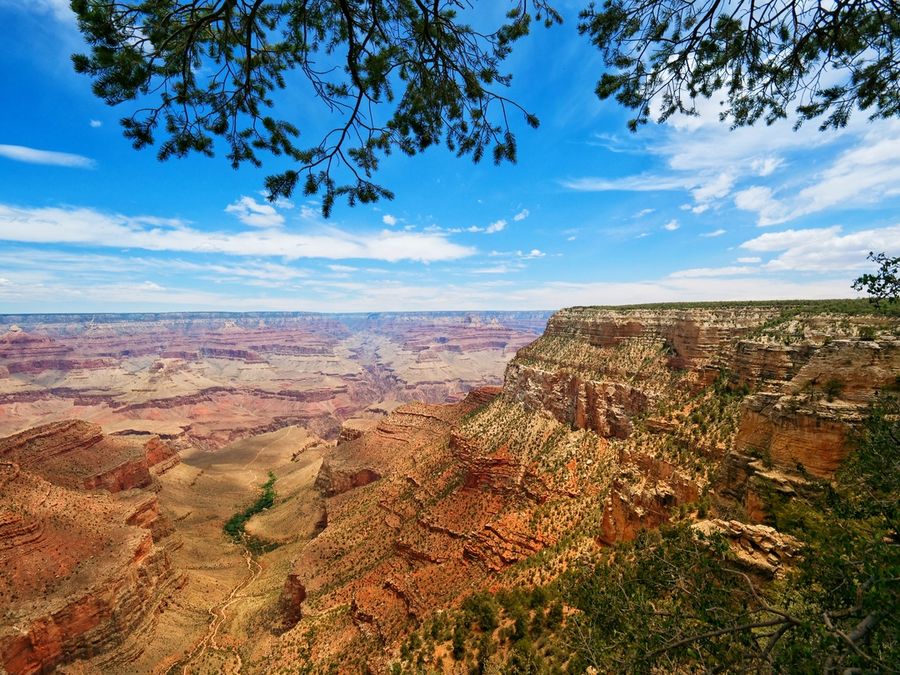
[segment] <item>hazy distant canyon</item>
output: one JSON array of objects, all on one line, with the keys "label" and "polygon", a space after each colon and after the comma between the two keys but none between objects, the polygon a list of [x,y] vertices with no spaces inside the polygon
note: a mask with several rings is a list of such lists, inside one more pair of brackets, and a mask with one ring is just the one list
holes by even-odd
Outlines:
[{"label": "hazy distant canyon", "polygon": [[351,418],[375,419],[405,401],[446,402],[458,400],[472,387],[501,383],[504,367],[518,349],[540,336],[549,312],[446,313],[321,315],[300,313],[116,315],[0,315],[0,437],[39,423],[74,418],[97,422],[109,433],[143,433],[214,448],[240,438],[298,423],[327,439],[336,439],[343,422]]}]

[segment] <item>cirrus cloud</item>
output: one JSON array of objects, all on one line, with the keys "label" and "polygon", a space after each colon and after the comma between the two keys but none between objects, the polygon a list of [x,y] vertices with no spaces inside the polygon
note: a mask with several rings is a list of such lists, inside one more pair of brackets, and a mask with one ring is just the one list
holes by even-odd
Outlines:
[{"label": "cirrus cloud", "polygon": [[25,146],[0,144],[0,156],[16,161],[33,164],[68,167],[73,168],[92,168],[96,165],[93,159],[77,154],[37,149]]}]

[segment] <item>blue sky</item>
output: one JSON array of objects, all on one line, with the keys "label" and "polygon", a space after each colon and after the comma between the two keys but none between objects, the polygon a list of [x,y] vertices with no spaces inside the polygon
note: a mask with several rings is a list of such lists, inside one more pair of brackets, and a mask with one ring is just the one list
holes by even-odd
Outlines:
[{"label": "blue sky", "polygon": [[[592,95],[601,67],[597,52],[576,32],[575,5],[561,2],[565,25],[537,31],[519,46],[507,64],[514,77],[511,95],[542,119],[539,131],[518,124],[519,164],[496,167],[489,161],[477,166],[438,147],[411,159],[396,154],[385,160],[376,179],[396,192],[396,200],[351,208],[339,202],[328,222],[320,217],[317,203],[298,199],[272,206],[261,195],[264,175],[288,168],[278,160],[233,171],[222,156],[157,162],[153,150],[134,151],[116,123],[125,111],[107,107],[90,93],[89,80],[72,72],[68,55],[80,49],[79,37],[65,0],[0,0],[0,73],[7,95],[0,109],[0,312],[227,310],[375,311],[439,309],[553,309],[569,305],[687,300],[848,297],[850,281],[872,265],[864,260],[868,250],[900,252],[900,121],[869,122],[860,114],[842,132],[819,133],[813,123],[794,133],[789,123],[730,131],[716,120],[717,103],[704,103],[701,118],[681,118],[631,134],[624,126],[629,113]],[[289,103],[315,127],[324,120],[301,91]]]}]

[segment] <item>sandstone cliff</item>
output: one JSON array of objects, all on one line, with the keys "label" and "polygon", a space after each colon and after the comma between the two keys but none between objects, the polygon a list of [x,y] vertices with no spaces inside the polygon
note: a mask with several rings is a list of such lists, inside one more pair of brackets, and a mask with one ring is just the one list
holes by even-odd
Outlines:
[{"label": "sandstone cliff", "polygon": [[676,518],[700,519],[702,531],[719,531],[731,538],[739,563],[755,573],[772,575],[796,553],[797,542],[762,525],[761,480],[777,484],[784,494],[796,494],[811,477],[829,477],[850,450],[851,429],[877,391],[895,387],[900,369],[896,321],[863,316],[848,321],[780,306],[609,309],[575,308],[554,314],[543,337],[519,351],[507,368],[504,386],[500,392],[480,393],[453,407],[402,407],[368,432],[347,434],[323,466],[318,484],[327,504],[327,526],[294,563],[282,599],[295,625],[271,649],[275,661],[299,650],[321,665],[384,669],[403,635],[437,610],[453,606],[474,589],[545,583],[567,567],[569,561]]},{"label": "sandstone cliff", "polygon": [[178,457],[157,439],[134,440],[105,437],[98,426],[76,420],[43,426],[0,441],[0,566],[5,571],[0,579],[0,664],[9,673],[49,672],[62,663],[91,658],[111,650],[141,631],[179,581],[161,541],[172,529],[160,513],[155,491],[144,489],[154,485],[153,471],[169,466]]},{"label": "sandstone cliff", "polygon": [[[572,309],[556,313],[541,338],[525,347],[491,321],[473,317],[471,326],[433,316],[428,329],[402,316],[382,320],[375,332],[389,342],[344,341],[366,370],[339,385],[347,399],[365,400],[364,388],[383,389],[416,374],[417,390],[457,399],[429,369],[441,368],[461,339],[480,348],[522,347],[507,367],[503,387],[480,387],[455,404],[389,403],[348,410],[337,446],[296,444],[278,451],[290,465],[307,458],[307,483],[283,469],[276,502],[248,531],[282,547],[238,563],[257,585],[227,600],[230,618],[211,609],[211,630],[234,662],[262,672],[307,662],[321,670],[384,672],[398,658],[406,635],[473,592],[545,585],[579,561],[591,561],[612,546],[671,521],[694,523],[698,532],[723,534],[743,570],[764,577],[779,576],[798,554],[798,542],[767,526],[766,498],[773,490],[788,498],[814,488],[816,479],[828,479],[851,450],[853,428],[877,393],[896,388],[900,371],[900,321],[872,315],[830,316],[815,306],[779,304]],[[119,497],[99,492],[124,533],[150,533],[151,552],[165,534],[156,505],[139,487],[167,447],[157,439],[105,438],[90,424],[66,422],[0,441],[0,458],[38,482],[57,475],[55,490],[120,489]],[[140,537],[122,547],[124,559],[156,561],[90,572],[103,578],[146,578],[146,597],[114,596],[109,607],[147,607],[158,601],[172,574],[158,554],[138,555]],[[132,414],[194,406],[206,412],[229,406],[233,391],[209,387],[175,400],[129,403]],[[254,358],[267,352],[263,340],[251,340],[246,326],[234,325],[217,335],[216,356],[255,367]],[[18,618],[17,646],[8,649],[26,664],[51,664],[64,651],[37,629],[25,634]],[[76,656],[115,645],[103,632],[108,609],[87,612],[98,621],[59,621],[89,638],[68,638]],[[21,550],[53,531],[42,519],[3,514],[0,531]],[[269,400],[327,406],[314,387],[298,392],[283,388],[265,393]],[[196,482],[206,480],[216,454],[203,452],[203,462],[176,481],[186,500]],[[228,463],[238,471],[273,450],[268,437]],[[197,530],[221,538],[221,521],[198,517],[185,500],[177,518],[197,519]],[[415,360],[402,360],[390,353],[400,341]],[[140,624],[140,608],[121,619],[129,626]],[[33,620],[56,615],[44,608]]]}]

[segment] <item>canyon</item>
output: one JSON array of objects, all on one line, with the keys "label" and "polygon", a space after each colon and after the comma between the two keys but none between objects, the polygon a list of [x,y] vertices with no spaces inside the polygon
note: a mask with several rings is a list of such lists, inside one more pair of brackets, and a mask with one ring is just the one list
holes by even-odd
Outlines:
[{"label": "canyon", "polygon": [[[573,307],[548,315],[524,314],[183,317],[157,316],[135,321],[62,317],[6,317],[17,326],[0,339],[0,409],[3,512],[0,516],[0,555],[13,573],[3,582],[0,660],[9,672],[296,672],[386,672],[397,669],[466,673],[466,661],[452,658],[440,643],[410,662],[407,638],[477,593],[545,586],[574,566],[668,523],[686,522],[699,533],[720,533],[744,573],[776,579],[798,559],[801,543],[769,526],[770,494],[791,498],[819,479],[830,480],[852,449],[852,434],[877,396],[896,391],[900,382],[900,318],[856,308],[850,313],[823,303],[712,303],[693,306]],[[268,480],[276,494],[271,504],[247,516],[239,541],[227,538],[222,526],[255,500]]]},{"label": "canyon", "polygon": [[501,382],[504,366],[518,348],[537,338],[546,323],[548,312],[439,313],[322,315],[301,313],[114,315],[0,315],[0,435],[7,435],[37,423],[67,419],[83,419],[101,424],[107,432],[158,435],[180,447],[198,445],[212,450],[233,441],[297,423],[333,441],[347,419],[375,419],[405,401],[447,402],[460,399],[471,387]]}]

